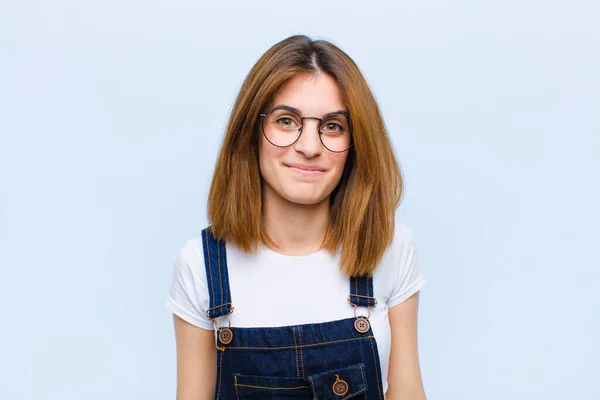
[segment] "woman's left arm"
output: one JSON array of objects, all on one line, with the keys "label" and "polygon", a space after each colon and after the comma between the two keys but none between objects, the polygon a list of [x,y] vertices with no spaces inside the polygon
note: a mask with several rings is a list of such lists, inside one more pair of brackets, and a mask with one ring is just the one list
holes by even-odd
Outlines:
[{"label": "woman's left arm", "polygon": [[417,324],[419,291],[405,301],[389,309],[389,318],[391,329],[391,348],[388,373],[388,389],[386,393],[386,400],[422,400],[426,399],[422,381],[418,356],[417,333]]}]

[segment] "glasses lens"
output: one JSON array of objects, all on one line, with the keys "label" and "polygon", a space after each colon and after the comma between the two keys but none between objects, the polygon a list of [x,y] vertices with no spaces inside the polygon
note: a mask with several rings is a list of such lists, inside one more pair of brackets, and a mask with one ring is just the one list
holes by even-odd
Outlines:
[{"label": "glasses lens", "polygon": [[267,114],[263,121],[263,127],[264,133],[268,140],[274,145],[283,147],[291,145],[297,140],[301,133],[302,123],[300,116],[288,110],[276,109]]},{"label": "glasses lens", "polygon": [[[301,134],[303,125],[303,120],[299,115],[292,111],[284,109],[276,109],[267,113],[263,120],[263,131],[265,136],[269,142],[276,146],[283,147],[289,146],[296,142]],[[319,136],[324,147],[331,151],[338,152],[342,152],[348,150],[352,145],[352,138],[350,122],[348,116],[343,114],[334,114],[324,118],[319,127]]]},{"label": "glasses lens", "polygon": [[333,115],[326,118],[322,123],[319,129],[321,141],[326,148],[332,151],[339,152],[344,151],[350,148],[352,142],[350,128],[350,123],[348,117],[345,115]]}]

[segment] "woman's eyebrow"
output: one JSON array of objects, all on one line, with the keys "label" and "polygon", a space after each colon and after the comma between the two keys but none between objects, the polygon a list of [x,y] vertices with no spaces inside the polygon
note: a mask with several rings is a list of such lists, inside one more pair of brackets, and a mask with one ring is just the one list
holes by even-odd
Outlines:
[{"label": "woman's eyebrow", "polygon": [[[293,112],[303,117],[304,116],[301,110],[298,109],[294,107],[282,104],[274,106],[270,109],[272,110],[279,109],[283,109],[288,111]],[[338,110],[336,111],[330,112],[323,115],[322,118],[325,118],[331,115],[338,114],[342,114],[346,115],[349,113],[345,110]]]},{"label": "woman's eyebrow", "polygon": [[277,105],[271,108],[271,110],[279,109],[283,109],[288,111],[293,112],[301,116],[303,115],[301,111],[302,110],[297,109],[297,108],[286,105],[280,104],[281,105]]},{"label": "woman's eyebrow", "polygon": [[324,115],[323,118],[325,118],[329,116],[334,115],[341,114],[346,115],[350,114],[345,110],[339,110],[337,111],[331,112]]}]

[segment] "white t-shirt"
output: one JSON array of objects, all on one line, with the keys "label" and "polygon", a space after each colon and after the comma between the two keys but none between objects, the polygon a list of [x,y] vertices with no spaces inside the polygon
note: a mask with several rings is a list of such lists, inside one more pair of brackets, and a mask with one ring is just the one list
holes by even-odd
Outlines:
[{"label": "white t-shirt", "polygon": [[[305,256],[291,256],[283,255],[263,246],[255,254],[248,254],[227,242],[226,251],[232,302],[235,309],[230,318],[232,327],[274,327],[325,322],[353,317],[353,307],[346,302],[349,294],[349,278],[339,270],[339,255],[332,256],[324,250]],[[391,343],[388,309],[404,301],[423,287],[425,280],[420,270],[412,233],[403,223],[397,221],[393,242],[387,249],[373,275],[374,296],[378,299],[378,306],[371,310],[370,322],[377,344],[381,364],[384,393],[387,389],[387,375]],[[202,243],[200,236],[186,242],[175,263],[172,285],[167,300],[167,307],[180,318],[198,327],[209,330],[214,329],[212,321],[204,314],[209,305],[209,298]],[[219,327],[227,323],[225,317],[219,317]],[[366,314],[366,309],[359,308],[357,315]]]}]

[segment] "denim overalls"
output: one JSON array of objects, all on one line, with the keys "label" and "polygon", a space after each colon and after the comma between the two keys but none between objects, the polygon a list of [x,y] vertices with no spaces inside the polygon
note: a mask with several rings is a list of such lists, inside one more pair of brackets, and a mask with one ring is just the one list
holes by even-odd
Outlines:
[{"label": "denim overalls", "polygon": [[[373,296],[373,278],[349,278],[350,293],[347,301],[354,306],[354,317],[330,322],[281,327],[259,328],[237,328],[228,326],[228,318],[220,318],[222,326],[217,326],[217,372],[215,394],[216,400],[249,399],[309,399],[313,400],[342,399],[383,399],[381,370],[376,342],[367,317],[356,315],[356,306],[372,308],[378,303]],[[225,241],[216,241],[209,227],[202,231],[204,256],[210,299],[210,307],[206,314],[216,322],[218,317],[225,316],[233,312],[228,277]]]}]

